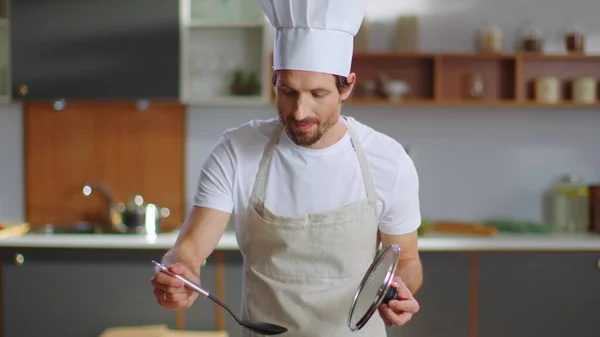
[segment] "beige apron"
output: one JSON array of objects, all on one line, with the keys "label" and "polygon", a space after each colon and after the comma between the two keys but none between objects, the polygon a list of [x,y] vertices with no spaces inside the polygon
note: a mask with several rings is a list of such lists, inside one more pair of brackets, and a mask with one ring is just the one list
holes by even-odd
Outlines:
[{"label": "beige apron", "polygon": [[[327,337],[358,336],[381,337],[386,336],[385,326],[377,311],[363,329],[357,332],[351,332],[347,325],[348,312],[355,293],[376,252],[378,241],[377,197],[364,152],[351,126],[344,120],[358,157],[368,197],[346,207],[327,212],[310,214],[299,218],[280,217],[264,207],[265,182],[273,150],[282,132],[281,126],[276,130],[264,152],[249,202],[247,220],[240,233],[240,249],[244,259],[244,278],[242,296],[242,316],[246,319],[270,322],[288,327],[288,332],[280,336],[299,337]],[[243,336],[259,336],[243,328]]]}]

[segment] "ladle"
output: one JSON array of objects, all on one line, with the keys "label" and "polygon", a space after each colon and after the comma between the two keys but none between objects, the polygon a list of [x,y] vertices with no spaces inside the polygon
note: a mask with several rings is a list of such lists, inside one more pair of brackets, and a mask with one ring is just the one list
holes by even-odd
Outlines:
[{"label": "ladle", "polygon": [[278,335],[287,332],[287,328],[277,325],[265,322],[249,321],[240,319],[231,311],[229,307],[222,302],[207,291],[203,289],[198,285],[182,276],[171,273],[166,266],[153,260],[153,264],[157,266],[163,272],[181,280],[188,286],[199,293],[213,301],[228,311],[235,320],[241,325],[254,332],[265,335]]}]

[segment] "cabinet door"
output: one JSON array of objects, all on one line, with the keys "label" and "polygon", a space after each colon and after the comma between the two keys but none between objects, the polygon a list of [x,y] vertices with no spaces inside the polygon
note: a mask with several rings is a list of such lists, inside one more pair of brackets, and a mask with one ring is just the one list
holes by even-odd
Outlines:
[{"label": "cabinet door", "polygon": [[[223,258],[225,270],[224,284],[225,290],[225,300],[228,306],[236,313],[241,315],[242,301],[243,276],[244,272],[243,259],[239,251],[223,251]],[[225,328],[230,337],[241,337],[243,328],[237,323],[233,317],[227,313],[225,313]]]},{"label": "cabinet door", "polygon": [[3,249],[2,284],[2,292],[3,336],[54,336],[67,337],[98,336],[106,328],[117,326],[166,324],[172,329],[176,328],[176,313],[159,306],[155,299],[150,281],[153,274],[152,259],[161,259],[164,251],[88,251],[64,249]]},{"label": "cabinet door", "polygon": [[[212,331],[216,330],[216,312],[219,306],[211,300],[201,295],[200,295],[192,307],[185,311],[185,330],[206,331]],[[215,280],[216,266],[215,252],[206,260],[206,264],[203,265],[201,269],[201,285],[203,289],[216,296],[216,284]]]},{"label": "cabinet door", "polygon": [[26,99],[54,99],[58,98],[87,99],[129,99],[146,98],[179,99],[179,2],[175,0],[52,0],[20,0],[11,2],[11,49],[12,71],[15,97],[20,98],[26,92]]},{"label": "cabinet door", "polygon": [[479,303],[478,336],[493,337],[528,337],[533,336],[556,337],[572,336],[583,337],[599,337],[598,316],[600,309],[600,274],[599,265],[600,253],[532,252],[530,253],[497,253],[479,254],[479,286],[478,295]]},{"label": "cabinet door", "polygon": [[423,336],[432,337],[464,337],[469,335],[470,311],[470,278],[471,262],[469,253],[431,252],[421,252],[424,278],[423,286],[415,296],[420,305],[420,312],[413,316],[412,320],[402,327],[388,328],[388,337],[419,337]]}]

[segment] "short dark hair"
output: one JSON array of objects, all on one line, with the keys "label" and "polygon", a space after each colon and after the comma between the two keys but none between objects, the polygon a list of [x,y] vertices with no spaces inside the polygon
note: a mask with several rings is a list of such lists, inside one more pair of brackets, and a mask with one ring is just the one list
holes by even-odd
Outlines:
[{"label": "short dark hair", "polygon": [[[351,83],[349,83],[348,78],[344,76],[338,75],[331,75],[335,77],[336,86],[337,88],[339,93],[341,94],[347,90],[350,87]],[[278,69],[273,72],[272,78],[272,82],[273,86],[275,86],[277,81],[278,73]]]}]

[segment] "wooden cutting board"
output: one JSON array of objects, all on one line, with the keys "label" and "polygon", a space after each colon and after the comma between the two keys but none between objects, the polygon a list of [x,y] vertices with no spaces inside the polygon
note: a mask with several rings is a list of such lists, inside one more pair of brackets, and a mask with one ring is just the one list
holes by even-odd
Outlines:
[{"label": "wooden cutting board", "polygon": [[477,222],[465,222],[443,221],[437,221],[430,225],[427,231],[447,233],[465,234],[470,235],[492,236],[497,234],[498,231],[496,227],[489,227]]},{"label": "wooden cutting board", "polygon": [[106,329],[99,337],[230,337],[226,331],[187,331],[171,330],[165,325],[149,325],[147,326],[132,326],[114,327]]}]

